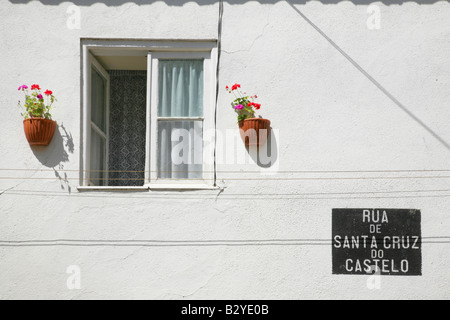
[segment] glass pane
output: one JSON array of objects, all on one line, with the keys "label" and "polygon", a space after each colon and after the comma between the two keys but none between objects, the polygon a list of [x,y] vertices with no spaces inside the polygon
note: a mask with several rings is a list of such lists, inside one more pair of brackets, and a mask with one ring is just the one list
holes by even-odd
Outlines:
[{"label": "glass pane", "polygon": [[106,101],[105,97],[106,93],[106,81],[95,68],[92,68],[91,93],[91,119],[104,133],[106,130]]},{"label": "glass pane", "polygon": [[203,121],[158,121],[158,178],[165,179],[202,179],[203,163]]},{"label": "glass pane", "polygon": [[158,115],[161,117],[199,117],[203,116],[203,60],[159,60],[158,92],[159,96]]},{"label": "glass pane", "polygon": [[91,142],[90,165],[90,182],[95,186],[102,186],[106,185],[105,176],[106,178],[105,169],[105,161],[106,147],[104,139],[94,130],[91,130]]}]

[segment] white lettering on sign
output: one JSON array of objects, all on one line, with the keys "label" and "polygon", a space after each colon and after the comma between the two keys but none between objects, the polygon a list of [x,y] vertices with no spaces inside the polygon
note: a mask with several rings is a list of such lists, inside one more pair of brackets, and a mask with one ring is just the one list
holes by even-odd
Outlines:
[{"label": "white lettering on sign", "polygon": [[374,268],[378,268],[380,275],[422,275],[421,232],[421,215],[420,210],[408,209],[333,209],[333,236],[332,240],[333,256],[333,274],[373,274]]},{"label": "white lettering on sign", "polygon": [[389,222],[387,214],[385,210],[384,209],[382,213],[380,213],[380,210],[363,210],[363,222],[374,223],[379,223],[379,222],[383,223],[387,223]]},{"label": "white lettering on sign", "polygon": [[[362,260],[358,259],[355,260],[351,259],[347,259],[345,265],[346,271],[351,272],[360,272],[364,271],[366,273],[371,273],[372,269],[372,266],[376,266],[378,268],[384,273],[396,273],[400,272],[407,273],[409,270],[409,265],[408,260],[404,259],[399,262],[394,259],[366,259]],[[400,270],[396,269],[396,265],[400,265]]]}]

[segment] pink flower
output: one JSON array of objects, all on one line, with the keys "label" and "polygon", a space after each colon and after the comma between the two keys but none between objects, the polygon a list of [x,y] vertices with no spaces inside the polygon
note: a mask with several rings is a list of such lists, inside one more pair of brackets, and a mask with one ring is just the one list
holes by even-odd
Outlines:
[{"label": "pink flower", "polygon": [[22,91],[29,88],[27,87],[29,86],[23,85],[18,88],[19,92],[21,89]]},{"label": "pink flower", "polygon": [[41,100],[43,99],[43,98],[42,94],[38,94],[40,95],[37,95],[37,98]]},{"label": "pink flower", "polygon": [[235,107],[236,110],[241,110],[245,107],[241,104],[237,105]]}]

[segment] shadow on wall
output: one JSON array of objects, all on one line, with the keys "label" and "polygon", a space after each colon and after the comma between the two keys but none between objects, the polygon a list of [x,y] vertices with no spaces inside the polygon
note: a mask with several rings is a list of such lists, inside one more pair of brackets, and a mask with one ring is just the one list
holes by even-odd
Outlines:
[{"label": "shadow on wall", "polygon": [[51,143],[48,147],[36,146],[30,146],[35,156],[43,166],[53,169],[55,176],[60,182],[62,190],[67,190],[70,194],[71,190],[69,179],[66,172],[63,172],[65,163],[69,162],[69,154],[74,154],[74,144],[72,134],[67,131],[63,124],[58,126]]},{"label": "shadow on wall", "polygon": [[[380,2],[386,5],[397,5],[405,3],[412,2],[422,5],[428,4],[433,4],[438,2],[442,2],[442,0],[367,0],[320,0],[318,1],[324,4],[336,4],[342,2],[351,2],[357,5],[368,5],[376,2]],[[160,2],[160,0],[72,0],[71,3],[81,6],[90,6],[97,3],[102,3],[108,6],[120,6],[127,3],[135,3],[138,5],[142,5],[151,4],[156,2]],[[165,3],[170,6],[182,6],[188,3],[196,2],[199,5],[210,5],[220,2],[217,0],[191,0],[187,1],[171,0],[164,0]],[[262,4],[272,4],[280,2],[288,2],[292,4],[305,4],[313,0],[292,0],[288,1],[282,0],[255,0]],[[60,5],[61,3],[68,2],[65,0],[33,0],[34,2],[38,1],[45,5]],[[226,0],[223,2],[233,5],[243,4],[252,1],[246,0]],[[31,0],[7,0],[14,4],[25,4],[31,2]]]},{"label": "shadow on wall", "polygon": [[260,168],[267,169],[271,168],[277,164],[278,158],[278,145],[274,131],[271,126],[269,135],[265,145],[258,148],[254,147],[246,147],[247,151],[252,159]]}]

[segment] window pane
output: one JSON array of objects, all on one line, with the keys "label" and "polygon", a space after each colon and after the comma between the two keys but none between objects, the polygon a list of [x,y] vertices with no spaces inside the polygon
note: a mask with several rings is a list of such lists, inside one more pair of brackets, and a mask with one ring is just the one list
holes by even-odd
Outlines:
[{"label": "window pane", "polygon": [[106,91],[106,80],[97,72],[95,68],[92,68],[91,101],[91,119],[104,133],[106,130],[106,101],[105,97]]},{"label": "window pane", "polygon": [[199,117],[203,116],[203,60],[159,60],[159,67],[158,86],[159,96],[158,115],[161,117]]},{"label": "window pane", "polygon": [[158,178],[165,179],[202,179],[203,161],[203,121],[158,121]]},{"label": "window pane", "polygon": [[105,161],[106,147],[104,139],[94,130],[91,130],[91,143],[90,166],[90,182],[95,186],[102,186],[106,185],[105,176],[106,178],[105,169]]}]

